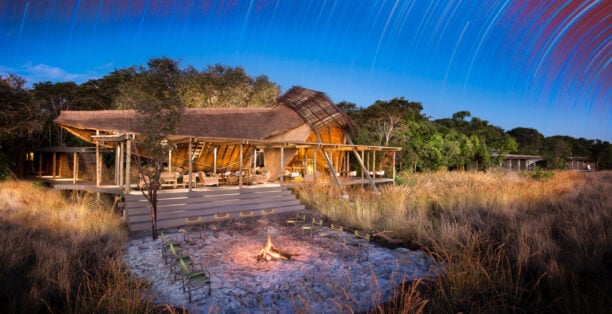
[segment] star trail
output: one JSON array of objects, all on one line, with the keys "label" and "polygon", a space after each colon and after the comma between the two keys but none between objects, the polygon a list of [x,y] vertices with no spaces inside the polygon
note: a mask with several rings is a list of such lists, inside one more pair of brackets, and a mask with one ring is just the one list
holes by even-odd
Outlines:
[{"label": "star trail", "polygon": [[450,117],[455,111],[466,110],[507,130],[520,126],[535,128],[547,136],[562,135],[611,140],[612,111],[611,106],[612,75],[609,66],[612,53],[610,48],[612,1],[473,1],[329,0],[313,1],[229,0],[225,1],[99,0],[51,0],[47,1],[0,1],[0,73],[13,73],[23,76],[30,82],[71,80],[81,82],[104,75],[116,68],[144,64],[151,57],[166,56],[180,60],[183,66],[192,65],[199,69],[217,63],[243,67],[252,75],[266,75],[286,90],[295,84],[323,91],[335,101],[348,101],[367,107],[378,99],[389,99],[400,96],[423,103],[425,113],[435,118]]}]

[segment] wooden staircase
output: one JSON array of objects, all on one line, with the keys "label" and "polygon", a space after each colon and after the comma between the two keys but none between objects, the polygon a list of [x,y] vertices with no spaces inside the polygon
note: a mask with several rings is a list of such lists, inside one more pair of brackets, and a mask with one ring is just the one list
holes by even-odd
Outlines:
[{"label": "wooden staircase", "polygon": [[[217,221],[221,219],[233,219],[304,210],[305,208],[288,188],[280,186],[248,186],[240,188],[236,187],[228,188],[222,187],[203,190],[194,190],[190,192],[186,190],[158,190],[158,205],[157,222],[158,230],[183,226],[186,217],[202,217],[205,222]],[[151,216],[149,204],[140,191],[134,191],[125,196],[125,218],[130,231],[142,231],[151,229]]]}]

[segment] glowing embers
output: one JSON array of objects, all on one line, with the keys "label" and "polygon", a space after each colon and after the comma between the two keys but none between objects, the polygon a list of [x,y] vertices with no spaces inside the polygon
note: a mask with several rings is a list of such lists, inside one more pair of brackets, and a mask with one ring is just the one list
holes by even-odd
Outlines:
[{"label": "glowing embers", "polygon": [[266,244],[256,256],[257,262],[264,261],[287,260],[298,254],[293,254],[281,251],[275,248],[271,240],[271,237],[268,233]]}]

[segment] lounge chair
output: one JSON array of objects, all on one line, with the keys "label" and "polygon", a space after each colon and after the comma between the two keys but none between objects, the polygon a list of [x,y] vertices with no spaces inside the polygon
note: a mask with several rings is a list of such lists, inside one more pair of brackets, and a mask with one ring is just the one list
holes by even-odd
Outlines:
[{"label": "lounge chair", "polygon": [[161,187],[166,187],[170,186],[173,188],[177,188],[178,177],[180,176],[179,173],[175,172],[161,172],[160,175],[160,183]]},{"label": "lounge chair", "polygon": [[202,171],[198,171],[197,173],[201,183],[202,184],[205,186],[218,186],[219,184],[219,178],[214,176],[208,176]]},{"label": "lounge chair", "polygon": [[183,181],[183,185],[187,187],[191,186],[192,187],[197,187],[197,180],[198,176],[196,173],[192,173],[191,176],[191,180],[189,180],[189,174],[187,173],[182,176]]}]

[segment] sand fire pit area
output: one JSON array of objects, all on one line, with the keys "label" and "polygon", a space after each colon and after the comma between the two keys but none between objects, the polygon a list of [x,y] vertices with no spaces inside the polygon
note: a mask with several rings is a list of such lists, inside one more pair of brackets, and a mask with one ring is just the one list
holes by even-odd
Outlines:
[{"label": "sand fire pit area", "polygon": [[[211,274],[211,296],[206,289],[198,289],[192,293],[192,303],[188,302],[188,293],[184,292],[180,275],[175,276],[171,271],[175,265],[166,262],[162,254],[162,239],[153,241],[150,233],[131,233],[125,254],[126,263],[134,275],[149,281],[156,302],[186,309],[192,312],[247,313],[330,313],[350,311],[365,311],[390,299],[396,292],[396,287],[406,281],[432,276],[435,263],[421,252],[400,248],[392,250],[357,237],[353,233],[330,230],[330,222],[324,221],[323,227],[318,226],[302,228],[311,224],[313,213],[307,212],[306,223],[289,224],[285,222],[295,217],[295,213],[280,214],[232,220],[206,224],[204,231],[185,234],[183,229],[164,230],[165,236],[179,243],[181,255],[187,255]],[[277,258],[267,255],[260,255],[266,246],[271,246],[289,258]],[[269,236],[271,243],[266,244]]]}]

